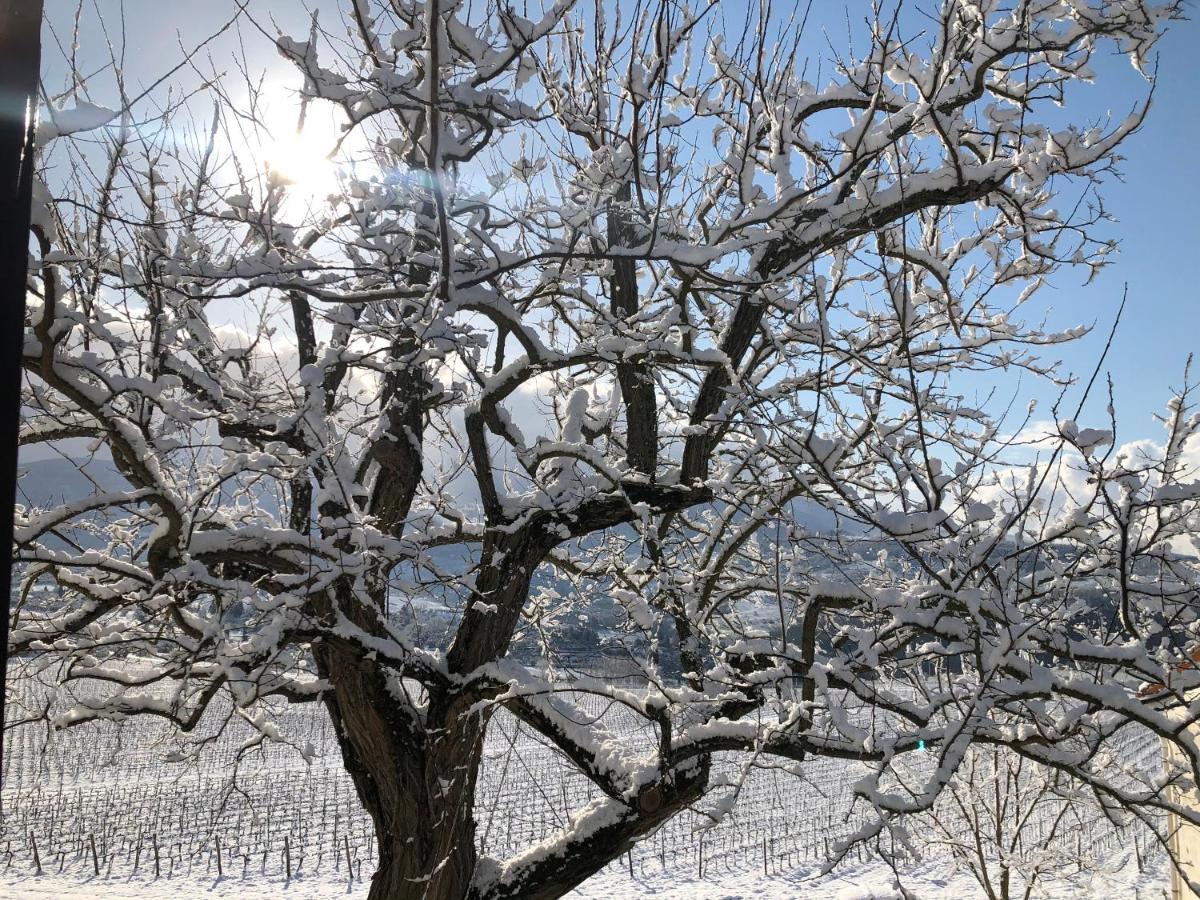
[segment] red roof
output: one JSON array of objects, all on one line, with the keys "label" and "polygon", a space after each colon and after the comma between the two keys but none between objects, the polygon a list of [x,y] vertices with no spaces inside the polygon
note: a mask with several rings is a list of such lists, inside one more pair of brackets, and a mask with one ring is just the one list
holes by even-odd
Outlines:
[{"label": "red roof", "polygon": [[[1170,691],[1170,683],[1151,682],[1142,686],[1138,693],[1138,698],[1144,700],[1153,699]],[[1200,642],[1189,651],[1187,658],[1172,666],[1172,671],[1181,671],[1200,668]]]}]

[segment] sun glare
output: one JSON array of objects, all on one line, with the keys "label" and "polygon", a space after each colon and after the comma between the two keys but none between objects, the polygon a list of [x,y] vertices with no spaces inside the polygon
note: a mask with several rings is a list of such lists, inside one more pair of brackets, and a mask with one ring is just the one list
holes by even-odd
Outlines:
[{"label": "sun glare", "polygon": [[313,201],[322,200],[338,189],[338,166],[329,156],[336,148],[340,132],[336,122],[330,117],[310,110],[301,127],[297,128],[296,120],[284,118],[271,122],[270,138],[263,151],[263,163],[266,170],[288,186],[288,192],[292,197]]}]

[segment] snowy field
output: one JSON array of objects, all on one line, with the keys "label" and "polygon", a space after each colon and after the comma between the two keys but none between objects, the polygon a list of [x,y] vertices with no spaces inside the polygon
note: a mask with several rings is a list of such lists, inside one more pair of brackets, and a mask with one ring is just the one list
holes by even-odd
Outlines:
[{"label": "snowy field", "polygon": [[[763,876],[759,873],[725,873],[702,880],[683,873],[659,872],[631,878],[620,871],[608,871],[569,896],[582,900],[616,900],[628,897],[653,897],[672,900],[881,900],[900,897],[887,868],[877,864],[854,865],[836,874],[823,877],[804,866],[786,875]],[[221,900],[281,898],[285,900],[335,900],[342,897],[366,897],[366,885],[322,878],[300,878],[287,882],[252,877],[201,880],[182,884],[177,880],[150,880],[142,878],[79,879],[56,876],[14,878],[10,875],[0,883],[0,896],[6,900],[76,897],[115,900],[174,900],[184,896]],[[1140,875],[1131,855],[1119,854],[1110,870],[1091,877],[1061,881],[1036,895],[1051,900],[1080,898],[1135,900],[1164,900],[1168,896],[1166,872],[1161,862]],[[966,874],[947,874],[943,860],[914,868],[905,875],[904,886],[915,897],[942,900],[983,896],[979,886]]]},{"label": "snowy field", "polygon": [[[190,759],[162,726],[152,722],[91,724],[52,734],[32,725],[18,728],[7,740],[0,840],[0,898],[85,896],[110,898],[243,897],[327,898],[364,895],[375,861],[372,830],[342,769],[329,725],[315,705],[283,709],[279,720],[288,744],[245,745],[251,730],[242,724],[199,736],[200,752]],[[819,871],[832,845],[861,825],[863,812],[852,803],[852,785],[864,772],[855,764],[820,759],[797,767],[738,768],[745,759],[719,759],[716,773],[739,792],[731,812],[715,826],[702,809],[677,818],[572,895],[579,898],[666,897],[736,900],[791,898],[861,898],[898,896],[890,867],[867,851],[858,851],[828,875]],[[553,833],[595,790],[555,751],[503,713],[493,720],[477,804],[478,838],[483,852],[504,857]],[[1083,851],[1091,863],[1043,885],[1037,897],[1162,898],[1168,881],[1165,862],[1137,832],[1120,833],[1098,818],[1079,823],[1064,840]],[[983,897],[977,882],[932,847],[918,859],[903,854],[898,866],[904,885],[915,897]],[[1148,741],[1132,749],[1156,766],[1157,743]],[[593,712],[621,725],[618,712],[597,708]],[[630,741],[646,740],[626,722]],[[39,691],[26,686],[26,701],[37,700]]]}]

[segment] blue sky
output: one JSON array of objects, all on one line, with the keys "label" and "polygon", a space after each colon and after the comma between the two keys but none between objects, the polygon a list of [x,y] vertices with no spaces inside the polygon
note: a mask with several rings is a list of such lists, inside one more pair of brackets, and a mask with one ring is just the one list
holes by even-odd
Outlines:
[{"label": "blue sky", "polygon": [[[1187,354],[1200,348],[1200,285],[1196,282],[1200,258],[1200,183],[1196,169],[1200,154],[1200,106],[1195,95],[1200,81],[1200,22],[1178,22],[1159,44],[1160,61],[1152,109],[1141,131],[1131,137],[1122,148],[1124,183],[1110,180],[1104,191],[1107,208],[1118,220],[1106,227],[1121,244],[1112,264],[1085,288],[1077,272],[1061,272],[1047,296],[1069,318],[1079,322],[1098,321],[1097,332],[1061,353],[1072,370],[1091,372],[1120,303],[1124,283],[1129,283],[1129,300],[1105,368],[1113,374],[1121,439],[1158,438],[1162,431],[1151,419],[1151,411],[1160,411],[1169,396],[1169,387],[1180,386]],[[1145,93],[1145,83],[1124,60],[1110,60],[1098,67],[1108,104],[1120,115]],[[1091,408],[1101,413],[1106,400]]]},{"label": "blue sky", "polygon": [[[1113,374],[1120,441],[1160,438],[1162,428],[1151,419],[1181,382],[1186,355],[1200,346],[1200,292],[1196,284],[1200,252],[1200,182],[1195,171],[1200,152],[1200,109],[1195,92],[1200,80],[1200,22],[1179,22],[1160,43],[1157,85],[1148,122],[1122,147],[1124,182],[1110,178],[1102,193],[1116,222],[1104,224],[1098,236],[1119,240],[1120,248],[1109,267],[1085,288],[1083,270],[1063,269],[1042,292],[1027,314],[1032,318],[1045,309],[1054,327],[1096,323],[1096,332],[1073,345],[1051,348],[1048,356],[1063,359],[1065,369],[1087,378],[1098,358],[1127,282],[1130,299],[1104,370]],[[133,82],[153,79],[179,57],[180,33],[186,44],[218,27],[236,10],[232,0],[213,0],[205,5],[179,0],[123,0],[127,15],[128,75]],[[1072,121],[1092,121],[1110,111],[1118,121],[1147,95],[1148,83],[1108,47],[1097,61],[1098,83],[1070,95],[1065,113]],[[865,0],[852,0],[847,6],[816,0],[805,38],[815,56],[827,56],[830,47],[845,50],[848,17],[854,31],[870,9]],[[280,3],[250,0],[249,7],[268,28],[271,15],[299,38],[307,31],[307,16],[299,0]],[[1005,396],[1017,395],[1016,408],[1023,409],[1029,398],[1039,399],[1039,417],[1047,416],[1056,392],[1027,378],[1021,384],[1002,385]],[[67,43],[75,0],[47,0],[47,14]],[[725,3],[720,9],[720,25],[733,41],[746,21],[745,5]],[[44,60],[51,89],[62,86],[62,64],[48,34]],[[1090,422],[1104,417],[1104,390],[1097,391],[1083,418]],[[279,56],[271,52],[250,61],[286,73]],[[338,16],[329,0],[321,0],[323,25],[335,25]],[[120,7],[115,0],[101,0],[100,7],[114,20]],[[84,34],[84,52],[99,45],[99,34]],[[232,42],[223,39],[213,56],[219,60]],[[779,1],[772,6],[775,18],[791,10]],[[115,97],[95,96],[94,102],[115,104]]]}]

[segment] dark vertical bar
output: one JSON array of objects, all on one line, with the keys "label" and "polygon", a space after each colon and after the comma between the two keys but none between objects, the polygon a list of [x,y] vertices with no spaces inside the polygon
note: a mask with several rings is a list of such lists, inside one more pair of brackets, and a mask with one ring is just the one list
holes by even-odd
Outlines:
[{"label": "dark vertical bar", "polygon": [[0,773],[3,769],[4,687],[6,683],[11,602],[13,518],[16,495],[17,437],[20,415],[21,361],[23,346],[33,160],[33,144],[40,60],[40,34],[43,0],[0,0],[0,587],[5,598],[4,614],[0,619]]}]

